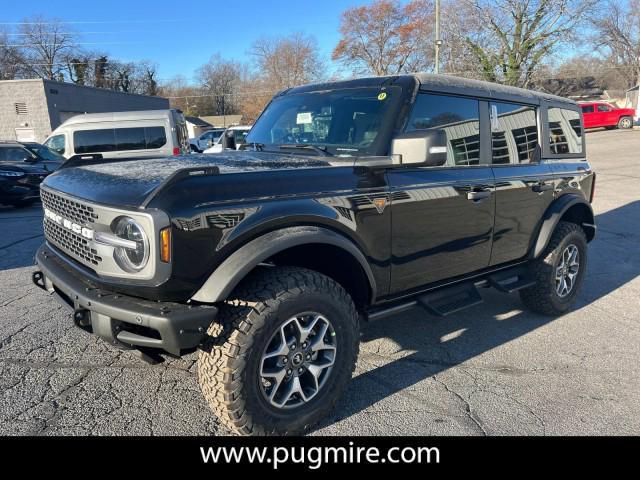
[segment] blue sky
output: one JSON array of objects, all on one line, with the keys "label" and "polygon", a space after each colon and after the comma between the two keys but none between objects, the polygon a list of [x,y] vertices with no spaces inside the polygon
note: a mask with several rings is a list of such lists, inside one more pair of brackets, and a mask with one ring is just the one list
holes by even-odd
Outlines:
[{"label": "blue sky", "polygon": [[17,22],[36,14],[69,22],[69,28],[79,32],[85,48],[104,51],[116,58],[127,60],[148,59],[158,63],[161,80],[180,74],[191,80],[195,70],[217,52],[230,59],[249,60],[248,52],[253,41],[263,35],[280,35],[298,31],[315,35],[324,58],[329,59],[331,51],[337,42],[340,13],[349,6],[367,4],[369,0],[243,0],[237,1],[205,0],[2,0],[2,15],[0,21],[3,27],[15,28],[5,23]]}]

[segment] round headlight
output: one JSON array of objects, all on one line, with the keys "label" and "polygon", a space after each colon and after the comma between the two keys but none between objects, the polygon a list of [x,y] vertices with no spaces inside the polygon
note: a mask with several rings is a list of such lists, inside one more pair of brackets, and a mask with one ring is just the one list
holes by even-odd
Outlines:
[{"label": "round headlight", "polygon": [[116,235],[121,238],[135,243],[135,248],[116,247],[114,251],[116,261],[121,268],[130,273],[139,271],[145,267],[149,258],[149,243],[148,238],[143,229],[135,220],[129,217],[120,217],[116,222],[113,230]]}]

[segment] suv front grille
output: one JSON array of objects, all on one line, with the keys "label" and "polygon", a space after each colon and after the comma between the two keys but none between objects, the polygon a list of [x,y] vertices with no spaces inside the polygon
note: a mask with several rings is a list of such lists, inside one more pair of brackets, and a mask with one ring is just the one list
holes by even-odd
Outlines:
[{"label": "suv front grille", "polygon": [[[43,225],[46,239],[53,245],[72,258],[90,267],[98,267],[103,259],[92,246],[89,240],[58,224],[45,216]],[[66,219],[83,226],[93,227],[99,216],[92,207],[41,188],[41,198],[43,207],[61,216]]]},{"label": "suv front grille", "polygon": [[45,219],[44,226],[44,230],[47,240],[71,256],[85,261],[97,266],[103,259],[98,255],[96,250],[91,248],[88,241],[84,238],[56,224],[48,219]]},{"label": "suv front grille", "polygon": [[94,211],[93,207],[68,199],[45,190],[41,190],[41,199],[44,207],[76,223],[86,225],[90,223],[94,223],[98,218],[98,216]]}]

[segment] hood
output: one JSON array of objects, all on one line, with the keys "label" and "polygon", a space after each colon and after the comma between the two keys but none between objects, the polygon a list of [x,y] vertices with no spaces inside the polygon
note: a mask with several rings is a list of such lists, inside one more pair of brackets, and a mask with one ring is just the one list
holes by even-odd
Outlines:
[{"label": "hood", "polygon": [[195,155],[150,159],[127,160],[105,163],[99,163],[61,169],[47,177],[43,185],[76,197],[103,204],[133,207],[137,207],[167,179],[176,172],[184,168],[218,167],[220,174],[225,174],[301,168],[329,167],[328,157],[306,156],[265,152],[241,151],[230,151],[213,155]]}]

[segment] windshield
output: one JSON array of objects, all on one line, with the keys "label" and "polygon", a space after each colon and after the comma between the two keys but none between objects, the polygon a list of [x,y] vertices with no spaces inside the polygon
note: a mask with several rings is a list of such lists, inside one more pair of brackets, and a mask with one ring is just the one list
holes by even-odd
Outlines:
[{"label": "windshield", "polygon": [[57,153],[49,148],[43,145],[35,144],[29,144],[24,146],[41,158],[47,161],[53,161],[64,162],[65,158],[61,155]]},{"label": "windshield", "polygon": [[284,145],[312,145],[323,148],[335,155],[377,155],[383,130],[390,120],[394,106],[399,102],[401,89],[397,87],[356,88],[285,95],[273,100],[252,128],[244,141],[248,144],[263,144],[265,149],[277,149]]}]

